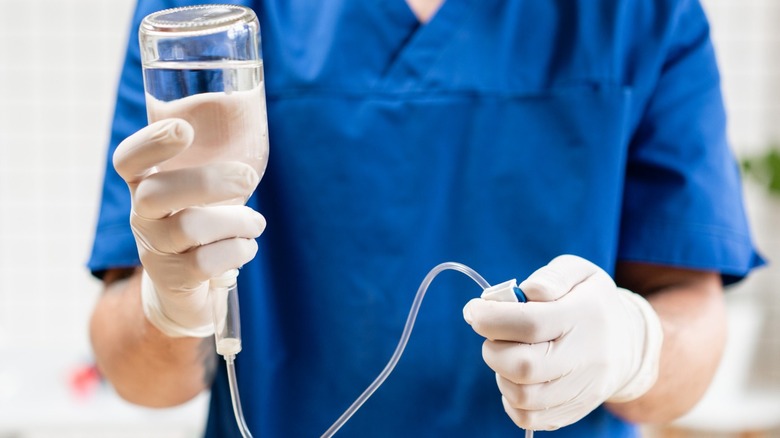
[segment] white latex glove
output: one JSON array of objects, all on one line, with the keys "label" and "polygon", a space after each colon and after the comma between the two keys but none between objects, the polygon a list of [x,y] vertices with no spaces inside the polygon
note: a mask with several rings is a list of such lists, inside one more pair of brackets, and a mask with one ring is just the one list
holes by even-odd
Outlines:
[{"label": "white latex glove", "polygon": [[255,239],[265,228],[265,218],[244,204],[259,182],[258,174],[253,168],[240,162],[220,162],[182,169],[158,172],[155,166],[187,149],[194,137],[193,129],[186,121],[179,119],[165,119],[145,127],[123,141],[114,152],[113,163],[119,175],[127,182],[132,198],[130,222],[144,269],[141,294],[144,313],[153,325],[169,336],[176,337],[190,336],[205,337],[214,333],[211,305],[208,295],[208,280],[230,270],[241,266],[253,258],[257,250]]},{"label": "white latex glove", "polygon": [[519,286],[529,299],[527,303],[488,301],[484,299],[472,299],[464,308],[464,317],[476,332],[488,339],[483,343],[483,357],[488,366],[495,371],[505,410],[512,420],[523,429],[554,430],[578,421],[606,401],[625,402],[638,398],[652,387],[657,378],[663,334],[659,318],[649,303],[637,294],[617,287],[607,273],[592,263],[578,256],[564,255],[556,258],[523,281]]}]

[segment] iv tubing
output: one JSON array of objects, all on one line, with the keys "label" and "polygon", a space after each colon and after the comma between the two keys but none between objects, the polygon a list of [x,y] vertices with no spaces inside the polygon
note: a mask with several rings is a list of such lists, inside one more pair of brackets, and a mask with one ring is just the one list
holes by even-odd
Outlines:
[{"label": "iv tubing", "polygon": [[249,430],[244,417],[240,399],[236,376],[235,363],[235,357],[241,350],[241,332],[240,327],[237,282],[238,270],[231,270],[219,276],[210,280],[209,293],[212,301],[214,321],[216,352],[225,358],[232,406],[237,425],[243,438],[253,438]]},{"label": "iv tubing", "polygon": [[[232,405],[237,425],[243,438],[253,438],[246,423],[241,405],[235,370],[235,356],[240,350],[240,326],[238,318],[238,299],[235,279],[237,275],[237,271],[212,280],[211,290],[215,313],[215,337],[218,352],[225,358]],[[485,290],[491,285],[474,270],[462,264],[453,262],[445,262],[434,267],[426,276],[420,285],[415,296],[400,339],[392,356],[380,374],[320,438],[331,438],[385,381],[399,361],[409,339],[424,296],[433,279],[440,273],[446,270],[454,270],[465,274]],[[533,430],[525,430],[525,438],[533,438]],[[224,297],[227,302],[223,307],[220,297]],[[231,342],[225,347],[224,341],[237,341],[237,343]]]},{"label": "iv tubing", "polygon": [[[407,344],[423,299],[428,287],[436,276],[444,270],[453,270],[458,271],[468,276],[484,289],[490,288],[490,284],[474,270],[462,264],[454,262],[445,262],[434,267],[426,276],[420,285],[415,296],[402,333],[401,338],[391,358],[383,370],[376,378],[352,404],[320,438],[329,438],[333,436],[384,382],[398,362]],[[526,430],[524,438],[533,438],[533,430]]]},{"label": "iv tubing", "polygon": [[253,438],[249,430],[244,417],[241,405],[236,376],[234,360],[236,355],[230,354],[223,356],[226,362],[228,379],[233,410],[235,418],[241,434],[243,438]]}]

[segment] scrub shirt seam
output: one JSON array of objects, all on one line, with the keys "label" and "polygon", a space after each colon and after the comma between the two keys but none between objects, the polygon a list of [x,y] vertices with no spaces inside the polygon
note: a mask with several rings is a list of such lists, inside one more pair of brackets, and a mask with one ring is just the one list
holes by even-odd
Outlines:
[{"label": "scrub shirt seam", "polygon": [[707,233],[706,238],[719,237],[724,238],[721,242],[733,248],[737,247],[752,255],[749,260],[743,260],[739,257],[724,257],[723,250],[715,257],[692,259],[688,257],[681,257],[677,250],[667,251],[659,251],[658,248],[649,252],[645,249],[639,249],[634,245],[628,245],[624,242],[618,244],[620,248],[617,256],[618,260],[651,262],[652,263],[670,263],[702,268],[715,269],[725,274],[743,275],[749,271],[753,265],[752,261],[758,254],[753,244],[748,240],[732,238],[726,235]]},{"label": "scrub shirt seam", "polygon": [[[755,267],[752,259],[744,262],[729,260],[728,261],[718,260],[712,261],[692,260],[684,258],[658,254],[637,253],[632,251],[622,251],[617,257],[618,261],[641,262],[656,264],[669,264],[675,266],[699,269],[713,270],[723,275],[729,275],[741,277],[746,275]],[[752,253],[756,252],[751,248]]]},{"label": "scrub shirt seam", "polygon": [[745,233],[731,227],[693,222],[689,222],[662,220],[651,220],[643,220],[642,224],[634,225],[627,225],[625,231],[641,231],[649,227],[655,230],[669,230],[678,232],[685,230],[693,231],[701,235],[720,238],[731,242],[743,244],[745,240],[751,237],[749,233]]},{"label": "scrub shirt seam", "polygon": [[[698,242],[702,239],[712,240],[716,240],[728,245],[736,245],[747,248],[750,252],[755,252],[755,247],[750,243],[751,239],[750,234],[742,232],[733,228],[710,224],[694,223],[690,223],[675,221],[646,220],[634,225],[629,225],[621,231],[621,234],[641,235],[646,236],[654,232],[661,232],[665,234],[671,233],[678,237],[681,233],[686,233],[692,235],[694,240]],[[631,244],[623,243],[621,246],[634,246]]]},{"label": "scrub shirt seam", "polygon": [[435,67],[443,57],[447,47],[451,46],[453,40],[462,35],[466,23],[471,17],[468,13],[474,6],[473,2],[467,2],[467,4],[463,6],[467,10],[463,11],[464,16],[457,25],[457,30],[451,33],[451,37],[447,40],[447,44],[439,50],[436,56],[429,61],[426,73],[422,77],[421,83],[427,81],[433,72]]},{"label": "scrub shirt seam", "polygon": [[267,92],[266,95],[268,99],[275,100],[304,97],[304,98],[335,97],[360,98],[373,97],[391,98],[428,96],[435,97],[475,97],[514,98],[531,98],[543,96],[555,96],[562,92],[568,92],[574,90],[591,90],[600,88],[610,90],[624,90],[629,89],[633,87],[612,81],[604,83],[596,83],[601,87],[594,87],[594,83],[576,83],[572,81],[570,84],[524,90],[491,90],[469,89],[426,89],[395,91],[391,91],[372,89],[316,89],[296,88]]}]

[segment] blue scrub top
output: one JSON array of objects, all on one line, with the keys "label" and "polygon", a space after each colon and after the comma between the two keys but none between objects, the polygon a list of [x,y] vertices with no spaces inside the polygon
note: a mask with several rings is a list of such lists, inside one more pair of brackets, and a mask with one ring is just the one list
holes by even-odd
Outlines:
[{"label": "blue scrub top", "polygon": [[[318,437],[373,380],[393,352],[417,286],[430,268],[443,261],[458,261],[473,267],[491,283],[523,278],[558,254],[577,253],[612,273],[618,259],[720,271],[728,283],[742,277],[761,262],[752,245],[743,211],[738,170],[728,147],[718,73],[705,15],[697,1],[657,0],[542,1],[447,0],[431,22],[421,27],[403,0],[272,0],[247,3],[258,12],[262,28],[271,148],[269,168],[250,204],[268,218],[257,257],[242,269],[240,279],[244,349],[236,363],[249,428],[259,437]],[[337,435],[341,437],[521,436],[504,412],[493,373],[481,360],[481,339],[463,321],[461,307],[481,290],[462,274],[446,273],[437,278],[428,293],[406,353],[386,383]],[[94,271],[139,264],[128,221],[129,195],[108,161],[102,203],[90,268]],[[136,28],[144,14],[188,1],[149,1],[138,4],[120,86],[109,155],[121,140],[146,124]],[[636,430],[600,408],[575,425],[539,437],[637,437]],[[214,383],[207,437],[237,437],[223,369]]]}]

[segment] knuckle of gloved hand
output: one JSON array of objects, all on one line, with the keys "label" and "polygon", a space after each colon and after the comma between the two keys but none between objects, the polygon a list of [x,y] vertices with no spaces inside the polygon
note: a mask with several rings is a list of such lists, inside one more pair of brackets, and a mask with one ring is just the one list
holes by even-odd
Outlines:
[{"label": "knuckle of gloved hand", "polygon": [[166,186],[155,174],[140,181],[135,191],[132,202],[134,211],[143,217],[147,212],[161,210],[158,206],[163,198],[165,199],[164,193],[169,190]]},{"label": "knuckle of gloved hand", "polygon": [[189,252],[194,262],[193,266],[199,273],[209,279],[230,269],[238,268],[253,258],[257,251],[257,244],[253,239],[235,238],[231,238],[201,246]]},{"label": "knuckle of gloved hand", "polygon": [[218,162],[206,167],[207,171],[203,182],[206,186],[204,189],[211,187],[219,186],[231,194],[231,195],[248,197],[252,193],[259,183],[259,177],[256,171],[250,166],[244,163],[235,161],[236,162]]},{"label": "knuckle of gloved hand", "polygon": [[518,359],[510,369],[506,378],[515,383],[521,383],[530,381],[532,377],[536,374],[537,365],[533,362],[527,359]]},{"label": "knuckle of gloved hand", "polygon": [[[549,326],[554,323],[548,320],[530,319],[523,325],[522,334],[523,338],[529,340],[537,340],[548,339],[551,335],[548,333],[552,330]],[[562,328],[558,327],[559,323],[555,326],[559,332],[563,330]]]},{"label": "knuckle of gloved hand", "polygon": [[244,206],[243,208],[246,214],[246,220],[249,225],[250,231],[250,236],[242,236],[245,237],[249,237],[254,238],[258,237],[262,234],[266,227],[266,220],[264,216],[258,212],[254,210],[249,207]]},{"label": "knuckle of gloved hand", "polygon": [[253,239],[239,238],[234,239],[238,242],[239,246],[239,261],[241,265],[245,264],[254,258],[258,250],[257,242]]},{"label": "knuckle of gloved hand", "polygon": [[534,362],[526,358],[514,355],[512,350],[521,344],[507,342],[499,342],[487,340],[483,343],[483,358],[487,365],[502,377],[516,384],[520,384],[528,382],[536,372],[537,366]]},{"label": "knuckle of gloved hand", "polygon": [[527,392],[527,387],[530,385],[521,385],[515,384],[507,380],[500,386],[502,395],[506,398],[508,404],[515,409],[530,409],[529,401],[532,400],[531,396]]},{"label": "knuckle of gloved hand", "polygon": [[172,243],[179,248],[193,248],[205,244],[210,243],[204,236],[209,232],[209,228],[215,225],[204,218],[205,208],[197,207],[189,207],[178,212],[174,215],[166,219],[169,223],[169,227]]},{"label": "knuckle of gloved hand", "polygon": [[223,233],[225,237],[255,238],[260,236],[264,230],[266,225],[265,219],[260,213],[247,206],[244,205],[240,206],[236,206],[220,207],[227,209],[225,214],[230,218],[225,223],[226,227]]},{"label": "knuckle of gloved hand", "polygon": [[565,295],[569,291],[565,275],[556,269],[551,267],[544,267],[531,275],[519,285],[519,288],[534,297],[534,301],[542,301],[547,302],[554,301]]},{"label": "knuckle of gloved hand", "polygon": [[147,141],[153,142],[158,146],[171,145],[176,152],[186,145],[191,144],[195,134],[192,125],[184,119],[178,118],[168,118],[152,123],[149,127],[150,131]]},{"label": "knuckle of gloved hand", "polygon": [[595,284],[598,284],[601,288],[605,289],[609,288],[613,289],[617,287],[612,277],[605,271],[599,268],[592,276],[588,279]]}]

